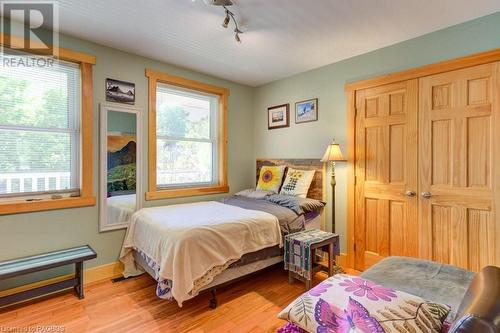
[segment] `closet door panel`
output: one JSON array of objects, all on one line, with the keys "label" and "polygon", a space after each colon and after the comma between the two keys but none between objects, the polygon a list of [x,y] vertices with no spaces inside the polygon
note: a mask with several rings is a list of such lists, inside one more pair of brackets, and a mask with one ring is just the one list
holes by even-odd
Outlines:
[{"label": "closet door panel", "polygon": [[357,91],[356,96],[357,115],[356,120],[356,213],[355,236],[356,250],[355,265],[357,269],[364,269],[376,263],[386,256],[395,255],[418,256],[417,221],[417,198],[407,194],[406,191],[417,191],[417,110],[418,84],[417,79],[364,90]]},{"label": "closet door panel", "polygon": [[422,193],[419,203],[420,256],[430,259],[476,271],[485,265],[498,263],[494,242],[498,235],[498,220],[495,216],[498,195],[499,179],[494,177],[495,167],[493,161],[499,162],[499,148],[494,149],[494,138],[500,129],[498,115],[497,84],[497,63],[478,66],[427,77],[420,79],[419,117],[420,121],[419,162],[419,189]]}]

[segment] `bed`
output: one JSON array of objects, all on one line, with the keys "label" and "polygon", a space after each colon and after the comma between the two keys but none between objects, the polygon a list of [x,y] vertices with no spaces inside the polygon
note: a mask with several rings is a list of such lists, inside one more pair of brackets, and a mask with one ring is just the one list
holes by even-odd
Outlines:
[{"label": "bed", "polygon": [[129,221],[132,215],[136,210],[136,193],[132,194],[128,194],[124,195],[112,196],[107,198],[107,207],[108,223],[121,223],[125,221]]},{"label": "bed", "polygon": [[[235,282],[244,277],[282,262],[282,240],[284,234],[301,230],[305,228],[322,226],[322,209],[301,213],[289,207],[274,203],[261,198],[251,198],[240,195],[234,195],[215,201],[147,208],[142,209],[133,215],[124,243],[120,259],[125,265],[124,277],[128,277],[148,272],[157,282],[156,293],[158,297],[176,301],[181,307],[183,302],[206,290],[213,292],[210,307],[216,307],[215,288]],[[302,159],[300,160],[257,160],[257,175],[263,165],[283,165],[303,170],[314,170],[314,177],[306,197],[322,201],[324,194],[323,187],[324,175],[323,164],[318,160]]]}]

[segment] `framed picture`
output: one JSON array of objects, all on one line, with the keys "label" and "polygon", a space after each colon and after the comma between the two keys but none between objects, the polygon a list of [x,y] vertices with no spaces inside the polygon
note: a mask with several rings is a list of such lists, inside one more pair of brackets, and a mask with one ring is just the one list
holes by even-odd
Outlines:
[{"label": "framed picture", "polygon": [[302,123],[314,121],[318,121],[318,98],[303,101],[295,103],[295,123]]},{"label": "framed picture", "polygon": [[135,84],[133,83],[118,80],[107,78],[106,81],[106,101],[111,102],[115,102],[134,105],[135,101]]},{"label": "framed picture", "polygon": [[275,106],[268,108],[268,129],[276,129],[278,128],[289,127],[289,109],[290,105],[288,104],[281,105]]}]

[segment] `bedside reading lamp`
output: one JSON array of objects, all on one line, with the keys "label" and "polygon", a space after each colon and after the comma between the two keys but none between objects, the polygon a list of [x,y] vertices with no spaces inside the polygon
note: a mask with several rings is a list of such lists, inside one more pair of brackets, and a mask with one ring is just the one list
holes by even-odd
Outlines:
[{"label": "bedside reading lamp", "polygon": [[339,144],[334,141],[328,146],[326,151],[321,161],[325,163],[330,162],[332,166],[331,171],[332,201],[332,232],[335,233],[335,187],[336,183],[335,178],[335,162],[346,161],[343,156]]}]

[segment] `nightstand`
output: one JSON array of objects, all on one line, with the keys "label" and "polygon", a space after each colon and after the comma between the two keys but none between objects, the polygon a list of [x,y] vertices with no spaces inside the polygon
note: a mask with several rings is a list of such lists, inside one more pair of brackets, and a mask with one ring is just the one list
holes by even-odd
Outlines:
[{"label": "nightstand", "polygon": [[[317,271],[324,270],[331,276],[335,274],[335,256],[339,254],[339,235],[315,229],[311,229],[291,234],[285,236],[285,254],[284,256],[285,268],[289,273],[289,283],[293,283],[295,279],[305,282],[306,290],[310,289],[312,285],[312,278]],[[328,262],[327,266],[323,265],[316,260],[316,254],[318,250],[328,253]]]}]

